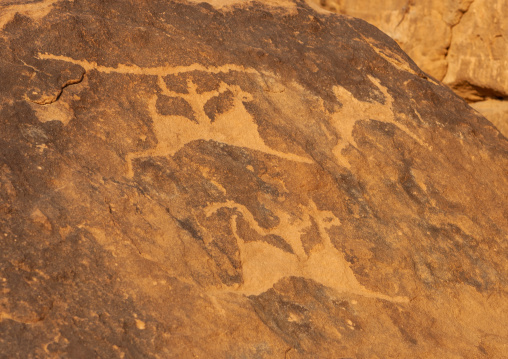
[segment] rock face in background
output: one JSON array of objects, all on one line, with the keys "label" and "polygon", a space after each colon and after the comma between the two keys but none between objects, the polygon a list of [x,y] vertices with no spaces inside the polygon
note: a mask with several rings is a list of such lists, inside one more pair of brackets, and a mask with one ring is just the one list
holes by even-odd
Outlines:
[{"label": "rock face in background", "polygon": [[11,1],[0,8],[0,349],[4,357],[141,358],[502,358],[508,351],[507,235],[508,231],[508,143],[505,137],[446,87],[426,76],[391,39],[363,20],[316,12],[302,2],[198,2],[77,0],[73,1]]},{"label": "rock face in background", "polygon": [[508,101],[492,100],[488,100],[484,101],[481,101],[469,104],[482,114],[494,124],[495,124],[500,131],[506,136],[508,136],[508,120],[505,115],[508,114]]},{"label": "rock face in background", "polygon": [[369,0],[308,0],[332,11],[361,18],[379,28],[397,41],[405,52],[426,72],[451,87],[456,93],[472,103],[490,101],[485,104],[478,103],[475,108],[480,109],[489,108],[483,114],[502,130],[508,125],[508,112],[505,104],[498,101],[508,99],[508,23],[505,18],[508,14],[508,0],[452,0],[444,1],[434,0],[426,1],[404,0],[375,1]]}]

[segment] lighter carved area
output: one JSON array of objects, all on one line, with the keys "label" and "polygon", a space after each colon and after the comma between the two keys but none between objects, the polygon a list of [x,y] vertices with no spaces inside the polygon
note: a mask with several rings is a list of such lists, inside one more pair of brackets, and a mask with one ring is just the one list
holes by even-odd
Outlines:
[{"label": "lighter carved area", "polygon": [[[197,123],[184,116],[166,115],[160,114],[156,108],[157,95],[150,98],[148,104],[148,109],[153,122],[154,129],[157,139],[157,146],[149,150],[131,153],[126,156],[128,167],[127,177],[133,177],[132,160],[142,157],[159,156],[171,156],[188,143],[197,140],[212,140],[222,143],[258,151],[293,161],[305,163],[312,163],[311,159],[288,153],[277,151],[267,146],[259,134],[258,127],[253,118],[245,108],[243,102],[253,101],[253,95],[244,91],[239,86],[221,83],[219,89],[201,93],[197,93],[197,86],[191,81],[187,82],[188,94],[176,93],[167,88],[163,78],[168,75],[196,71],[211,73],[223,73],[233,71],[261,75],[255,70],[232,64],[214,67],[206,67],[199,64],[172,67],[168,66],[143,68],[135,65],[127,65],[119,64],[115,67],[98,66],[97,63],[84,60],[77,60],[66,56],[47,54],[38,54],[38,58],[64,61],[79,65],[87,71],[95,70],[100,72],[145,75],[157,76],[159,86],[163,95],[180,98],[186,101],[191,107],[196,117]],[[204,107],[208,100],[228,90],[234,94],[232,109],[220,115],[213,121],[205,114]]]},{"label": "lighter carved area", "polygon": [[346,89],[340,86],[334,86],[333,91],[338,100],[343,104],[342,108],[331,116],[330,120],[336,131],[342,136],[332,151],[339,164],[350,169],[351,166],[348,160],[342,154],[342,150],[351,145],[358,147],[353,135],[354,127],[357,121],[363,121],[376,120],[394,125],[421,145],[427,147],[429,146],[418,138],[409,128],[395,120],[393,105],[394,99],[388,92],[387,88],[381,84],[379,80],[369,75],[368,76],[370,80],[382,93],[385,99],[385,104],[377,102],[365,102],[357,99]]},{"label": "lighter carved area", "polygon": [[25,4],[5,6],[0,6],[0,30],[4,28],[6,24],[13,20],[16,13],[19,13],[27,16],[35,20],[41,19],[49,13],[53,7],[54,4],[61,0],[47,0],[45,1],[39,2],[31,4]]},{"label": "lighter carved area", "polygon": [[209,73],[223,73],[233,71],[258,74],[257,70],[246,68],[240,65],[230,64],[219,66],[213,66],[207,67],[196,63],[188,66],[170,66],[148,67],[140,67],[136,65],[131,65],[119,64],[115,67],[102,66],[93,61],[79,60],[66,56],[61,55],[45,54],[39,53],[38,58],[42,60],[48,59],[69,62],[83,67],[87,72],[93,70],[104,73],[110,73],[131,74],[144,75],[165,76],[173,74],[178,74],[195,71],[201,71]]},{"label": "lighter carved area", "polygon": [[[163,94],[172,97],[179,97],[185,100],[191,107],[196,118],[197,123],[184,116],[162,115],[157,112],[156,105],[157,96],[151,97],[148,106],[153,122],[154,129],[158,142],[155,148],[140,152],[131,153],[127,156],[129,167],[128,176],[133,177],[132,160],[139,157],[172,156],[186,144],[196,140],[211,140],[230,145],[255,150],[292,161],[307,163],[313,163],[310,159],[295,155],[274,150],[267,146],[259,134],[258,127],[254,120],[242,103],[254,100],[252,95],[244,91],[237,85],[229,85],[222,82],[217,90],[200,93],[197,92],[197,86],[190,80],[187,84],[188,94],[175,93],[169,90],[160,76],[158,82]],[[234,95],[232,108],[225,113],[218,115],[214,122],[207,116],[204,110],[204,106],[208,100],[228,90]]]},{"label": "lighter carved area", "polygon": [[209,4],[218,9],[233,9],[237,7],[234,5],[243,5],[254,2],[254,1],[265,4],[269,6],[281,9],[284,9],[288,12],[292,13],[296,13],[297,6],[295,2],[288,0],[204,0],[206,1],[198,0],[190,0],[190,2],[199,3],[205,2]]},{"label": "lighter carved area", "polygon": [[41,321],[42,319],[38,317],[34,314],[32,316],[28,317],[24,317],[18,316],[14,314],[8,313],[4,311],[0,311],[0,323],[5,320],[9,320],[14,321],[21,324],[28,325],[33,325]]},{"label": "lighter carved area", "polygon": [[[245,242],[237,232],[236,215],[231,216],[231,227],[239,248],[243,275],[243,283],[237,287],[228,287],[229,290],[247,295],[258,295],[273,287],[280,279],[293,276],[310,279],[341,292],[346,292],[394,302],[409,302],[407,297],[392,297],[369,290],[360,284],[342,253],[333,246],[327,230],[334,226],[341,226],[340,220],[330,211],[320,211],[311,199],[308,206],[301,208],[303,215],[299,218],[292,218],[289,214],[282,211],[275,211],[280,220],[279,226],[269,229],[261,228],[246,207],[232,201],[211,204],[205,210],[205,215],[210,216],[221,208],[232,208],[240,212],[251,227],[261,235],[274,234],[283,238],[293,249],[294,255],[265,242]],[[311,217],[317,224],[321,243],[314,247],[308,256],[304,251],[301,238],[307,229],[312,226]]]}]

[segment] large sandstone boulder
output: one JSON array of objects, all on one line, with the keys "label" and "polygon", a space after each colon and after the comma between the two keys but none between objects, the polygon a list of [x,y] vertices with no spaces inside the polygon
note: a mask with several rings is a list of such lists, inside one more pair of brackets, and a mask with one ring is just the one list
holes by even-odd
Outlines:
[{"label": "large sandstone boulder", "polygon": [[[451,0],[447,1],[433,0],[425,1],[403,0],[378,1],[372,0],[307,0],[313,4],[317,4],[329,10],[361,18],[375,25],[396,40],[399,44],[423,70],[449,86],[458,94],[470,102],[507,100],[508,95],[508,23],[505,19],[508,14],[508,0]],[[502,130],[508,123],[508,112],[504,103],[492,108],[492,101],[485,104],[478,104],[478,108],[490,108],[482,113]],[[508,132],[503,133],[508,137]]]},{"label": "large sandstone boulder", "polygon": [[362,20],[314,11],[303,2],[225,2],[56,0],[50,1],[10,1],[0,6],[0,351],[5,358],[71,357],[80,358],[502,358],[508,351],[507,235],[508,231],[508,140],[449,89],[424,74],[392,39]]}]

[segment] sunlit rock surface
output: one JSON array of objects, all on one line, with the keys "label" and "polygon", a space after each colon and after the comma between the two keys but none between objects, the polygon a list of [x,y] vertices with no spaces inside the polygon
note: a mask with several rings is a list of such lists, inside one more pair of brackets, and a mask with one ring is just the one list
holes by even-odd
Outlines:
[{"label": "sunlit rock surface", "polygon": [[[490,121],[507,136],[506,128],[508,124],[508,55],[508,23],[506,19],[508,12],[508,0],[450,0],[446,1],[434,0],[423,1],[405,0],[307,0],[310,4],[335,12],[361,18],[378,27],[398,42],[398,43],[423,70],[449,86],[459,95],[471,103]],[[498,104],[494,108],[492,101]]]},{"label": "sunlit rock surface", "polygon": [[508,141],[488,122],[445,86],[426,76],[390,38],[362,20],[315,11],[303,2],[198,2],[77,0],[71,1],[10,1],[0,6],[0,349],[4,357],[146,358],[502,358],[508,351],[507,238],[508,228]]}]

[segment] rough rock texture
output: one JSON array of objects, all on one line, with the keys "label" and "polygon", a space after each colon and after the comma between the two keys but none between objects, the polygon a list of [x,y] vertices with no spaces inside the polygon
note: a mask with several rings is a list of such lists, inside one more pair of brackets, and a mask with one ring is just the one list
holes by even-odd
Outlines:
[{"label": "rough rock texture", "polygon": [[[308,0],[329,10],[361,18],[375,25],[396,40],[399,44],[423,70],[449,86],[458,94],[470,102],[489,100],[508,100],[508,24],[506,18],[508,14],[508,0],[431,0],[427,1],[401,0],[378,1],[374,0]],[[508,122],[508,113],[504,104],[500,104],[493,112],[492,110],[482,113],[491,121],[502,119],[502,129]],[[488,105],[480,105],[479,108],[492,107],[492,102]]]},{"label": "rough rock texture", "polygon": [[470,104],[473,108],[477,110],[496,126],[505,137],[508,137],[508,101],[492,100],[488,100],[484,101],[481,101]]},{"label": "rough rock texture", "polygon": [[2,358],[76,357],[80,358],[503,358],[508,351],[507,235],[508,231],[508,140],[449,89],[426,76],[390,38],[363,20],[316,12],[303,2],[224,2],[122,1],[76,0],[70,1],[12,1],[1,3],[0,62],[0,344]]},{"label": "rough rock texture", "polygon": [[461,19],[453,29],[453,36],[448,53],[448,70],[443,80],[447,84],[451,86],[460,95],[470,101],[477,101],[491,98],[508,99],[508,73],[506,69],[508,65],[508,23],[505,18],[508,14],[508,0],[489,1],[485,0],[474,0]]}]

